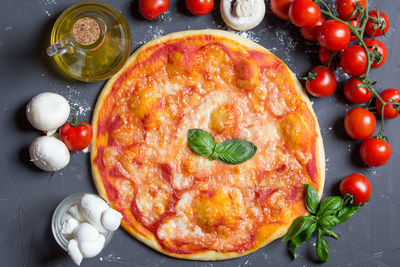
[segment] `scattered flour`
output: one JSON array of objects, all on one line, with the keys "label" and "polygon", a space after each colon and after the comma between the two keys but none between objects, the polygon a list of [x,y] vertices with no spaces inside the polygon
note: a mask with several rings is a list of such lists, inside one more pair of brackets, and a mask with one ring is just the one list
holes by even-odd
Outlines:
[{"label": "scattered flour", "polygon": [[165,34],[166,32],[164,28],[159,25],[154,25],[156,26],[150,25],[145,33],[145,37],[141,40],[134,43],[141,45],[150,41],[151,40],[161,36]]},{"label": "scattered flour", "polygon": [[80,90],[76,90],[72,88],[68,85],[67,88],[69,89],[67,94],[65,96],[69,103],[71,107],[71,115],[73,115],[79,118],[85,117],[87,116],[89,111],[91,111],[91,107],[87,101],[85,100],[80,100],[79,101],[81,92]]}]

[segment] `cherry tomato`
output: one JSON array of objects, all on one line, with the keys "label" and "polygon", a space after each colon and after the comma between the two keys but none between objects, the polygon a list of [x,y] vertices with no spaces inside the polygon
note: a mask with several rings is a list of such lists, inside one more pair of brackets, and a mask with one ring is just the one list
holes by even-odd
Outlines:
[{"label": "cherry tomato", "polygon": [[306,81],[306,88],[308,92],[312,95],[316,97],[325,97],[331,95],[336,89],[337,85],[337,81],[335,75],[332,70],[325,66],[320,66],[314,67],[310,73],[311,75],[315,75],[315,77]]},{"label": "cherry tomato", "polygon": [[343,70],[343,71],[352,76],[358,76],[362,75],[366,73],[367,65],[367,61],[368,61],[366,52],[365,51],[361,46],[357,45],[352,45],[344,49],[344,50],[340,55],[340,64]]},{"label": "cherry tomato", "polygon": [[347,176],[342,180],[339,187],[340,193],[344,196],[347,194],[351,194],[353,197],[353,204],[356,205],[361,205],[365,203],[370,199],[372,188],[371,184],[367,177],[361,174],[355,173]]},{"label": "cherry tomato", "polygon": [[374,132],[376,127],[376,119],[374,115],[369,111],[359,107],[357,107],[350,110],[345,117],[344,122],[345,129],[349,136],[355,139],[362,140],[366,139],[371,136]]},{"label": "cherry tomato", "polygon": [[[320,47],[318,53],[320,62],[324,65],[328,67],[333,67],[335,68],[340,66],[338,58],[338,52],[334,52],[330,51],[323,47]],[[328,66],[329,62],[329,61],[332,56],[333,58],[331,61],[331,66]]]},{"label": "cherry tomato", "polygon": [[320,10],[317,4],[316,4],[311,0],[294,0],[290,6],[289,11],[289,17],[292,23],[297,26],[300,27],[310,26],[316,23],[318,20],[320,16]]},{"label": "cherry tomato", "polygon": [[325,19],[322,13],[321,13],[319,18],[317,22],[311,26],[301,27],[300,31],[303,37],[308,40],[311,41],[317,41],[317,31],[320,25],[321,26],[325,21]]},{"label": "cherry tomato", "polygon": [[[389,88],[380,93],[380,96],[385,102],[390,103],[400,103],[400,90],[393,88]],[[392,119],[397,117],[399,114],[400,107],[399,105],[395,106],[392,104],[386,104],[384,108],[384,117],[388,119]],[[376,99],[375,105],[379,114],[380,116],[381,114],[382,108],[382,104],[379,99]]]},{"label": "cherry tomato", "polygon": [[389,161],[391,154],[391,147],[388,142],[385,141],[377,138],[367,138],[361,145],[360,150],[360,154],[361,158],[366,165],[377,167],[385,164]]},{"label": "cherry tomato", "polygon": [[317,37],[318,41],[321,46],[326,48],[331,51],[339,51],[347,47],[350,41],[350,31],[347,25],[338,21],[334,20],[327,20],[320,26],[318,30]]},{"label": "cherry tomato", "polygon": [[140,12],[143,16],[144,17],[149,20],[152,20],[156,18],[161,14],[168,10],[169,6],[169,0],[139,0],[139,10]]},{"label": "cherry tomato", "polygon": [[[365,10],[366,6],[366,0],[336,0],[336,7],[338,14],[339,12],[340,17],[344,19],[345,20],[349,19],[351,14],[352,14],[356,7],[357,3],[360,3]],[[356,17],[356,15],[355,13],[352,17],[352,18]]]},{"label": "cherry tomato", "polygon": [[285,20],[289,20],[289,10],[290,6],[293,1],[294,0],[271,0],[270,5],[270,7],[273,13],[278,17]]},{"label": "cherry tomato", "polygon": [[344,94],[347,99],[351,102],[355,104],[359,104],[367,102],[372,97],[372,93],[365,87],[358,87],[362,85],[363,84],[359,80],[354,77],[351,77],[345,82],[344,87]]},{"label": "cherry tomato", "polygon": [[[368,13],[371,18],[373,18],[368,20],[365,28],[365,32],[367,35],[376,37],[377,36],[381,36],[384,34],[386,34],[389,29],[390,23],[389,19],[385,13],[381,11],[373,10]],[[375,23],[372,19],[377,20]]]},{"label": "cherry tomato", "polygon": [[387,58],[387,49],[385,45],[385,44],[378,40],[372,39],[367,39],[364,41],[370,52],[374,52],[375,51],[379,54],[381,55],[379,60],[374,59],[374,61],[371,66],[373,68],[378,68],[384,64]]},{"label": "cherry tomato", "polygon": [[210,13],[213,8],[214,4],[214,0],[186,0],[186,6],[189,11],[193,14],[196,15],[204,15]]},{"label": "cherry tomato", "polygon": [[64,124],[61,128],[59,132],[60,139],[65,143],[69,150],[74,151],[79,151],[84,149],[89,146],[92,139],[93,133],[92,128],[89,123],[73,119],[72,121]]},{"label": "cherry tomato", "polygon": [[[357,26],[361,26],[359,24],[360,19],[358,18],[354,18],[356,19],[353,19],[350,21],[350,25],[356,28],[360,28]],[[357,39],[357,38],[351,30],[350,33],[351,31],[350,36],[350,41],[353,41]]]}]

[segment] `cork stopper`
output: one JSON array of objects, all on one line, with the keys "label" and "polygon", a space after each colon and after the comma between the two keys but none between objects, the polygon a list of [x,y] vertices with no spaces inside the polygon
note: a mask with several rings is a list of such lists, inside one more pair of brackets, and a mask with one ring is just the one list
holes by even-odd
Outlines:
[{"label": "cork stopper", "polygon": [[76,21],[73,26],[72,33],[77,43],[88,46],[93,44],[99,39],[101,32],[100,27],[98,23],[95,19],[87,17],[83,17]]}]

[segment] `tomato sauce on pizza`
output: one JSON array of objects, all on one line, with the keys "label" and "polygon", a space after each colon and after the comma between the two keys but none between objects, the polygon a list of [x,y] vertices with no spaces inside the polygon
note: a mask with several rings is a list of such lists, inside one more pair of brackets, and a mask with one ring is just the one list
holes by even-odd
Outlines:
[{"label": "tomato sauce on pizza", "polygon": [[[283,235],[296,217],[307,213],[304,202],[304,183],[312,184],[321,195],[324,179],[324,159],[322,143],[317,121],[307,98],[298,82],[286,65],[269,51],[251,42],[233,34],[210,30],[177,33],[154,40],[137,51],[122,70],[108,82],[98,99],[93,121],[95,137],[92,146],[91,156],[94,179],[100,194],[108,200],[112,207],[123,214],[123,225],[127,231],[148,245],[166,254],[182,258],[212,260],[230,258],[245,255]],[[239,165],[228,165],[217,160],[211,161],[194,153],[187,144],[187,131],[193,128],[203,129],[213,135],[216,141],[238,138],[250,141],[258,147],[257,152],[252,159]]]}]

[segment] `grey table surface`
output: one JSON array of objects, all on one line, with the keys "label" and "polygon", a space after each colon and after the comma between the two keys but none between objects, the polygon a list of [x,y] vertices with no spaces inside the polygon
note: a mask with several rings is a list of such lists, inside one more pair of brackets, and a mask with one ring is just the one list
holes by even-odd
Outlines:
[{"label": "grey table surface", "polygon": [[[33,139],[41,134],[30,126],[25,116],[25,106],[32,97],[41,92],[48,91],[56,92],[66,97],[72,106],[72,114],[90,121],[96,99],[105,82],[85,83],[68,80],[59,74],[45,53],[51,28],[59,14],[77,1],[65,0],[2,0],[0,6],[0,75],[1,79],[0,102],[0,138],[1,142],[0,165],[0,266],[8,267],[21,266],[75,266],[53,238],[50,227],[52,213],[59,202],[70,194],[78,192],[96,192],[90,172],[89,154],[81,152],[72,153],[70,164],[61,171],[50,173],[40,171],[29,161],[28,148]],[[360,172],[370,178],[373,188],[371,201],[349,221],[336,227],[335,231],[340,235],[340,240],[329,239],[331,260],[323,266],[400,266],[400,140],[399,136],[400,120],[387,121],[385,129],[391,143],[393,152],[390,162],[384,167],[370,168],[361,164],[357,151],[360,143],[349,139],[343,130],[343,116],[353,106],[344,100],[341,85],[335,95],[324,99],[311,99],[320,124],[326,151],[326,180],[324,196],[338,194],[338,183],[345,176],[354,172]],[[131,237],[122,229],[118,229],[109,245],[97,256],[83,261],[82,266],[280,266],[311,266],[318,265],[314,255],[315,237],[299,248],[299,258],[292,262],[287,250],[287,246],[279,240],[245,257],[219,262],[206,262],[179,260],[168,257],[154,251]],[[305,42],[296,28],[289,23],[278,19],[267,9],[265,19],[257,28],[242,34],[268,48],[287,63],[290,68],[300,77],[318,63],[316,46]],[[126,0],[106,1],[121,11],[128,21],[133,37],[133,49],[157,36],[181,30],[212,28],[225,29],[217,8],[209,15],[199,17],[192,16],[186,11],[183,0],[170,1],[171,20],[163,22],[149,22],[142,19],[138,13],[138,1]],[[389,50],[387,63],[379,69],[372,71],[372,78],[378,80],[377,90],[400,86],[400,36],[397,32],[400,26],[400,2],[396,0],[370,0],[370,8],[379,8],[387,13],[391,20],[391,28],[386,38],[381,38]]]}]

